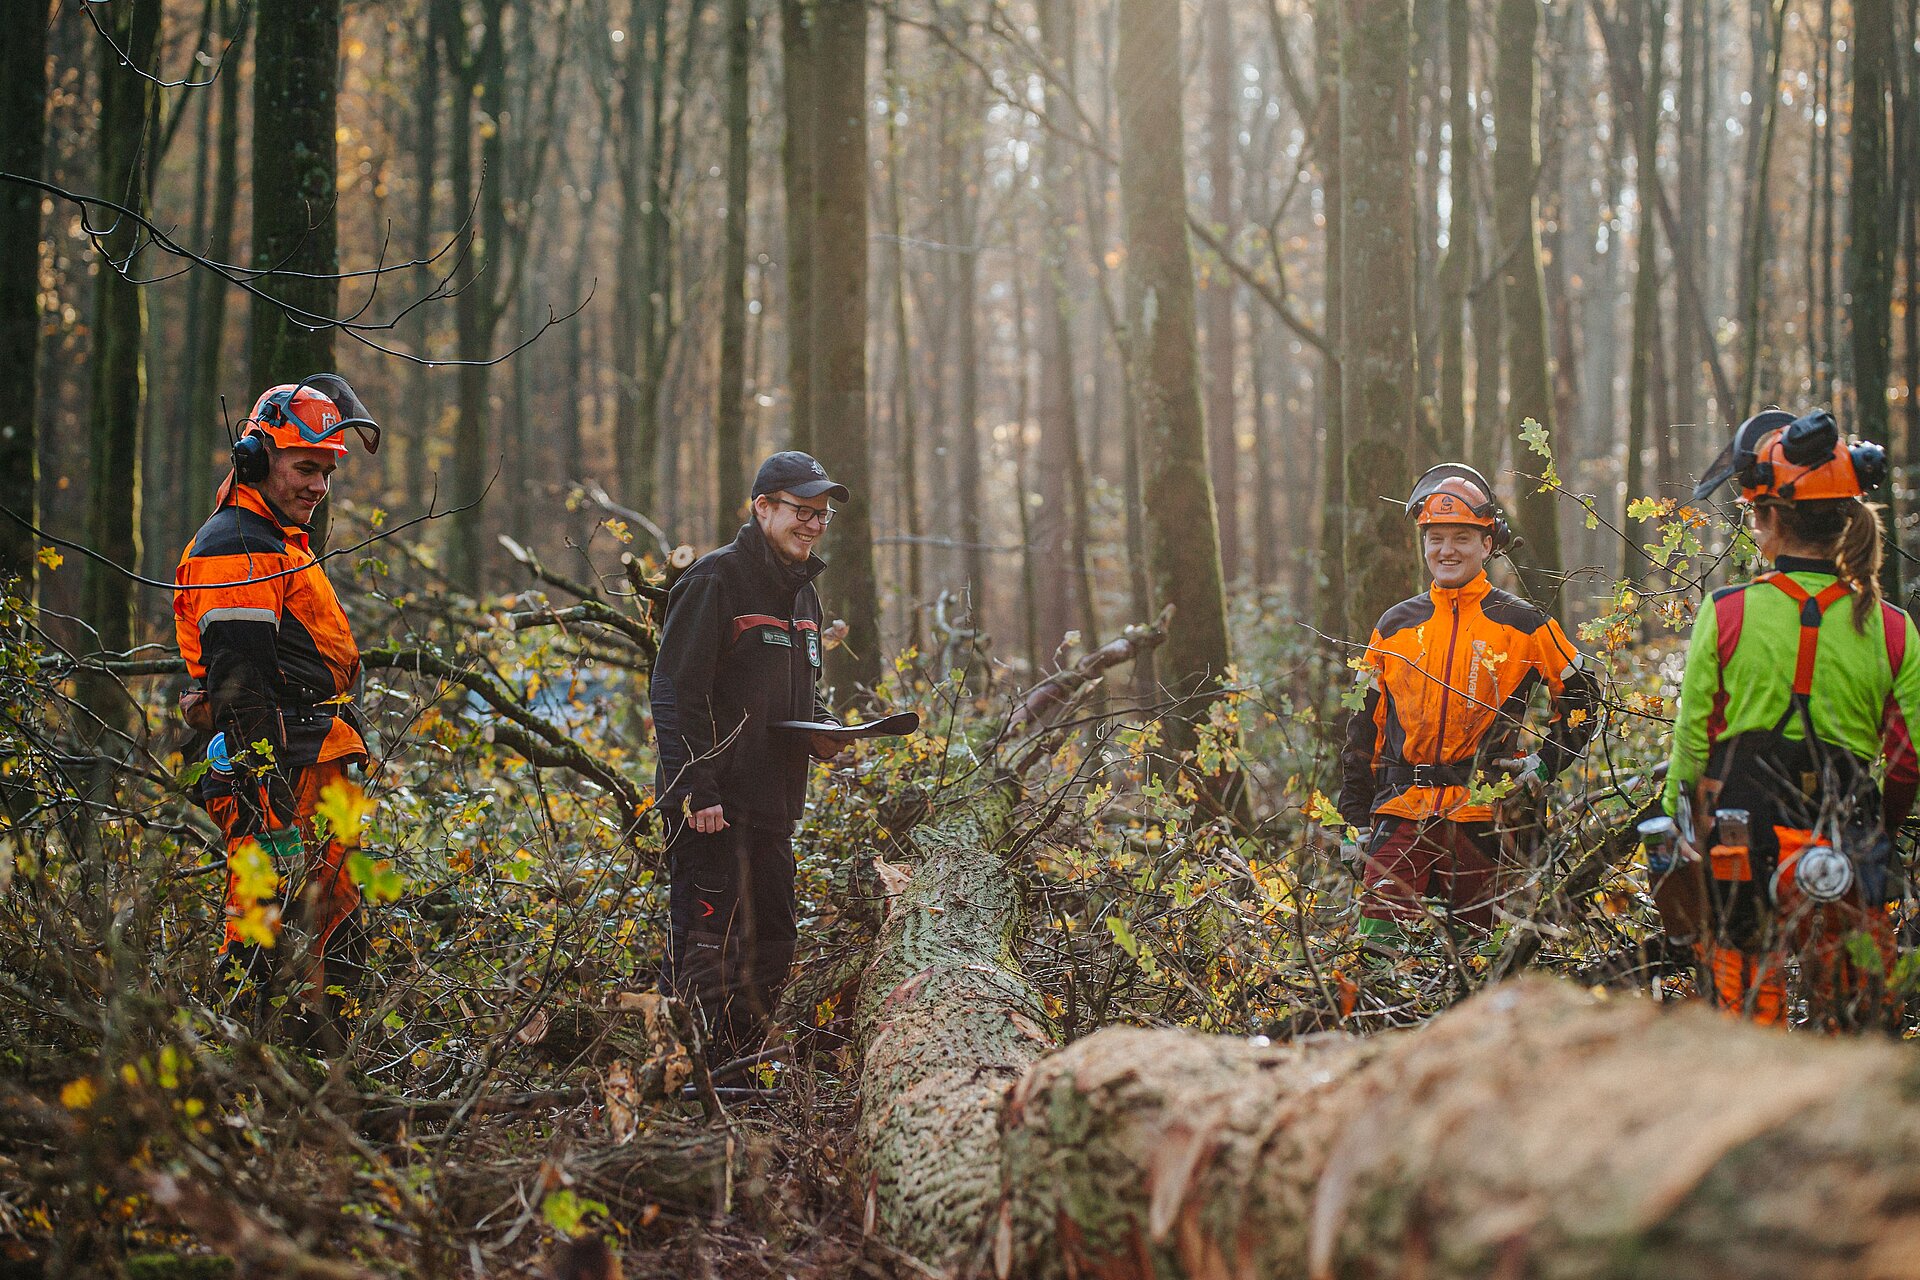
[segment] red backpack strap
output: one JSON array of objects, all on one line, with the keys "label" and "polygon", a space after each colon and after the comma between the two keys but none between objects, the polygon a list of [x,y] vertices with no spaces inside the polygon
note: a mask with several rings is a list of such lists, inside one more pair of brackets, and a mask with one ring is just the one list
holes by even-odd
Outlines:
[{"label": "red backpack strap", "polygon": [[1802,700],[1810,696],[1821,621],[1826,608],[1850,592],[1846,582],[1836,580],[1814,596],[1787,575],[1775,572],[1756,580],[1774,585],[1800,606],[1800,631],[1793,687],[1794,694]]},{"label": "red backpack strap", "polygon": [[1882,607],[1884,637],[1892,675],[1897,679],[1903,665],[1906,649],[1906,613],[1895,605],[1882,601]]},{"label": "red backpack strap", "polygon": [[1717,625],[1717,649],[1720,667],[1725,671],[1739,643],[1744,619],[1745,588],[1740,588],[1716,594],[1713,601]]}]

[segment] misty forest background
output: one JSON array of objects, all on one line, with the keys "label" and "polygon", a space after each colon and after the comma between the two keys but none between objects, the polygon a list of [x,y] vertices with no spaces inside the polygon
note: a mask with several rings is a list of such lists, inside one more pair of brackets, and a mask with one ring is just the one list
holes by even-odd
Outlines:
[{"label": "misty forest background", "polygon": [[[1192,628],[1228,593],[1353,637],[1417,581],[1394,499],[1426,464],[1463,456],[1498,478],[1527,542],[1518,557],[1531,589],[1591,618],[1652,567],[1630,499],[1681,496],[1735,421],[1762,404],[1833,404],[1848,429],[1888,442],[1906,484],[1919,360],[1914,12],[1889,0],[1260,2],[875,5],[842,0],[438,0],[422,5],[36,0],[9,21],[0,168],[48,185],[5,184],[4,506],[163,580],[223,474],[224,429],[268,383],[339,367],[388,428],[382,455],[347,459],[341,499],[400,518],[487,498],[426,530],[424,553],[468,592],[512,586],[502,533],[556,565],[609,514],[592,489],[701,551],[732,534],[752,461],[776,447],[812,449],[857,495],[828,538],[828,610],[853,626],[836,671],[844,691],[943,620],[985,633],[997,658],[1045,668],[1067,631],[1101,638],[1177,599]],[[6,520],[0,553],[108,652],[166,637],[167,599],[96,565],[48,573],[29,534]],[[177,249],[236,267],[225,280],[60,189],[143,211]],[[1200,478],[1201,434],[1218,533],[1217,573]],[[1538,492],[1550,461],[1567,493]]]}]

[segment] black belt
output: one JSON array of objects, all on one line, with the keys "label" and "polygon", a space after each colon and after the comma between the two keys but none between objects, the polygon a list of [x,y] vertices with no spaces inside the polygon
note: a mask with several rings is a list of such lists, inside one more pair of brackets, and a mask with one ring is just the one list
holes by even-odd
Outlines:
[{"label": "black belt", "polygon": [[1380,780],[1389,786],[1435,788],[1451,786],[1466,787],[1471,785],[1478,770],[1476,758],[1444,764],[1415,764],[1391,763],[1382,765],[1379,771]]}]

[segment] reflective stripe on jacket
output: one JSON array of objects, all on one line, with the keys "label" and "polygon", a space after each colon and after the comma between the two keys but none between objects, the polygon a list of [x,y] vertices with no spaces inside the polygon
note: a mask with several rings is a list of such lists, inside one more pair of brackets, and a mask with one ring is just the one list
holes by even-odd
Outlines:
[{"label": "reflective stripe on jacket", "polygon": [[225,499],[184,550],[176,570],[177,589],[174,599],[176,638],[190,676],[206,685],[216,725],[235,734],[234,751],[265,738],[284,765],[299,766],[366,755],[366,748],[347,699],[360,674],[360,654],[338,597],[310,550],[306,529],[281,519],[253,486],[232,484]]},{"label": "reflective stripe on jacket", "polygon": [[[1595,685],[1558,623],[1537,606],[1491,586],[1484,572],[1459,588],[1434,587],[1386,611],[1375,629],[1363,660],[1371,683],[1364,704],[1350,717],[1342,765],[1341,814],[1353,826],[1370,826],[1374,814],[1415,819],[1442,817],[1458,822],[1486,821],[1492,805],[1469,803],[1472,776],[1492,758],[1539,753],[1550,777],[1566,767],[1593,733]],[[1543,683],[1554,702],[1545,744],[1530,743],[1521,736],[1529,697]]]},{"label": "reflective stripe on jacket", "polygon": [[[1792,742],[1805,738],[1798,715],[1788,716],[1800,636],[1800,606],[1773,585],[1756,582],[1720,589],[1697,614],[1689,645],[1665,791],[1665,807],[1672,812],[1683,789],[1690,789],[1703,777],[1714,744],[1748,732],[1775,729]],[[1842,597],[1822,614],[1808,706],[1816,736],[1866,762],[1886,758],[1885,819],[1889,831],[1904,819],[1912,806],[1916,774],[1915,753],[1909,730],[1920,712],[1920,634],[1906,611],[1887,603],[1870,615],[1864,630],[1855,630],[1851,597]],[[1778,568],[1815,596],[1837,580],[1830,562],[1782,557]]]}]

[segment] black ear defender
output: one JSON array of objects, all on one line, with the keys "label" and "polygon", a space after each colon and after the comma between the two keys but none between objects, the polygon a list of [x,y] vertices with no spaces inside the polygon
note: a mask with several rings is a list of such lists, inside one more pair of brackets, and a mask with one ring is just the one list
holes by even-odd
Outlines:
[{"label": "black ear defender", "polygon": [[1885,448],[1868,440],[1849,445],[1849,453],[1856,476],[1863,493],[1868,493],[1885,483],[1889,474],[1888,458]]},{"label": "black ear defender", "polygon": [[[1454,479],[1465,480],[1487,497],[1481,503],[1466,503],[1473,515],[1481,519],[1492,519],[1491,535],[1494,554],[1501,554],[1522,544],[1501,511],[1492,485],[1476,469],[1461,463],[1442,463],[1430,468],[1420,476],[1406,504],[1409,515],[1416,514],[1425,500],[1440,491],[1443,482]],[[1458,493],[1453,493],[1456,499],[1464,501]]]},{"label": "black ear defender", "polygon": [[248,431],[232,444],[230,452],[232,466],[236,479],[243,483],[256,484],[264,481],[268,477],[270,466],[269,440],[263,432]]}]

